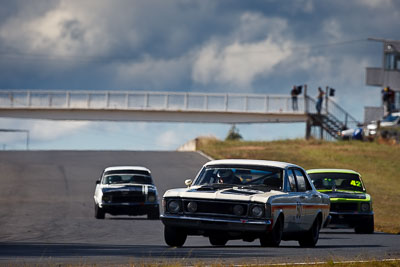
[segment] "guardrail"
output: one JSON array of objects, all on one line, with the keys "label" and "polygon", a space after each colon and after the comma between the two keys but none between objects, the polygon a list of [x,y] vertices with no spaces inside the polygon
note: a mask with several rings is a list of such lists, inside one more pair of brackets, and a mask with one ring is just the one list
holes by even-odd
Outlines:
[{"label": "guardrail", "polygon": [[66,91],[22,90],[0,90],[0,108],[37,109],[90,109],[113,110],[150,110],[183,111],[196,111],[260,113],[305,113],[305,105],[303,96],[298,96],[298,110],[292,110],[292,98],[288,95],[235,94],[201,93],[163,92],[118,91]]}]

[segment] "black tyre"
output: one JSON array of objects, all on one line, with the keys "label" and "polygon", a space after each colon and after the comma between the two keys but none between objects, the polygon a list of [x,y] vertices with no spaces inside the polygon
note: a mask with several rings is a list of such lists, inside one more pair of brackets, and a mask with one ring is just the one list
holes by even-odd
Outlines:
[{"label": "black tyre", "polygon": [[279,246],[282,239],[283,229],[284,223],[282,217],[279,217],[274,226],[271,232],[267,233],[266,233],[260,237],[260,245],[263,247],[277,247]]},{"label": "black tyre", "polygon": [[229,239],[225,236],[221,235],[210,235],[209,237],[209,241],[211,245],[216,246],[225,246],[228,240]]},{"label": "black tyre", "polygon": [[165,241],[168,246],[175,247],[182,247],[186,240],[187,236],[186,232],[183,230],[178,228],[167,226],[165,226],[164,231],[164,235]]},{"label": "black tyre", "polygon": [[299,243],[301,247],[315,247],[315,246],[317,243],[319,238],[319,234],[321,226],[321,221],[319,216],[317,216],[311,228],[303,235],[301,239],[298,240]]},{"label": "black tyre", "polygon": [[154,209],[147,214],[147,218],[150,220],[158,220],[160,215],[159,209],[158,207]]},{"label": "black tyre", "polygon": [[355,227],[355,232],[358,234],[373,234],[374,232],[374,219],[372,216],[371,219],[370,219],[363,224]]},{"label": "black tyre", "polygon": [[98,219],[105,219],[105,213],[103,209],[101,208],[96,204],[95,205],[95,218]]}]

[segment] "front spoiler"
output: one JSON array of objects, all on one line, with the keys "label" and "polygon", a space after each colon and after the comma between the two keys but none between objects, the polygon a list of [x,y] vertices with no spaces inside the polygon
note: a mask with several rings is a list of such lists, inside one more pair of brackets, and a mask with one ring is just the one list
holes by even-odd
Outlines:
[{"label": "front spoiler", "polygon": [[268,219],[264,220],[238,219],[211,218],[207,217],[195,217],[180,215],[163,214],[160,217],[164,225],[167,226],[183,228],[194,230],[207,230],[228,231],[251,232],[263,232],[268,231],[271,227],[272,221]]},{"label": "front spoiler", "polygon": [[364,224],[368,221],[373,220],[374,214],[373,212],[362,213],[346,212],[330,212],[329,215],[331,216],[331,220],[328,226],[328,227],[333,228],[339,228],[344,226],[353,227]]},{"label": "front spoiler", "polygon": [[148,214],[148,213],[159,209],[159,207],[158,203],[109,203],[105,204],[103,203],[101,208],[107,213],[114,215],[143,215]]}]

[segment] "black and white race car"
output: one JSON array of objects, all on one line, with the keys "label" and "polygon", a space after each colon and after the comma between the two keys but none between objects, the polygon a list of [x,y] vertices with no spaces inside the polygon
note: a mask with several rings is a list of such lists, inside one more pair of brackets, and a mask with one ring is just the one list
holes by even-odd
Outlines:
[{"label": "black and white race car", "polygon": [[117,167],[109,167],[104,170],[99,180],[96,181],[96,187],[94,195],[95,209],[95,218],[100,219],[104,219],[106,213],[113,215],[147,215],[149,219],[159,219],[159,205],[157,189],[153,182],[150,170],[144,167],[132,166],[119,166]]}]

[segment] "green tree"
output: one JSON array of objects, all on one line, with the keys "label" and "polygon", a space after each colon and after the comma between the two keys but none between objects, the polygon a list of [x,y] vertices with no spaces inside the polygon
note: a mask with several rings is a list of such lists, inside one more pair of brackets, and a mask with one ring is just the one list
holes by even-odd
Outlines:
[{"label": "green tree", "polygon": [[240,133],[239,134],[239,130],[236,128],[235,124],[233,124],[228,133],[225,139],[227,141],[241,140],[243,139]]}]

